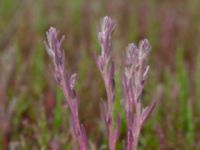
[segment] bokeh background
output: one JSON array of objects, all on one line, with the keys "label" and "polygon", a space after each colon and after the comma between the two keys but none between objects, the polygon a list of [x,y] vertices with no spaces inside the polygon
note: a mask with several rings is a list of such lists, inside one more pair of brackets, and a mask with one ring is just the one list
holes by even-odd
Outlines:
[{"label": "bokeh background", "polygon": [[200,150],[200,144],[200,26],[200,0],[99,0],[1,0],[0,3],[0,149],[5,150],[36,150],[40,149],[47,150],[56,148],[56,150],[71,149],[71,139],[69,131],[68,113],[62,92],[57,86],[53,78],[51,64],[44,47],[45,35],[49,27],[53,26],[60,30],[60,34],[66,35],[63,46],[66,56],[66,69],[71,73],[78,72],[78,81],[76,87],[78,95],[80,116],[81,122],[85,125],[87,134],[89,138],[90,149],[95,150],[102,150],[107,149],[106,131],[100,114],[99,103],[102,98],[106,98],[105,91],[101,77],[98,71],[94,56],[100,52],[100,47],[97,38],[97,33],[99,29],[100,20],[106,15],[112,17],[117,25],[113,37],[113,59],[116,65],[116,81],[117,87],[116,92],[115,114],[119,113],[122,120],[122,125],[120,137],[118,144],[118,150],[122,149],[122,144],[126,136],[126,122],[123,108],[121,106],[121,102],[123,98],[121,82],[121,75],[123,72],[123,57],[126,46],[131,42],[137,43],[144,38],[148,38],[153,47],[149,57],[150,71],[143,95],[143,101],[144,105],[148,105],[156,93],[158,87],[162,87],[162,96],[156,109],[143,128],[139,144],[139,150]]}]

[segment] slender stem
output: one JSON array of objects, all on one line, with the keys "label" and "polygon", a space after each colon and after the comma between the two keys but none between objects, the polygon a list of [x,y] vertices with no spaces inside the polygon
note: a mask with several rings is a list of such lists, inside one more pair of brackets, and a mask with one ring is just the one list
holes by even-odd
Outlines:
[{"label": "slender stem", "polygon": [[108,130],[108,136],[109,150],[115,150],[115,143],[113,143],[114,138],[113,135],[114,134],[113,131],[113,119],[114,121],[113,117],[114,119],[113,112],[113,93],[111,85],[112,86],[111,84],[110,86],[108,79],[109,81],[109,78],[107,74],[108,70],[107,72],[107,67],[104,67],[103,73],[102,74],[103,78],[106,91],[107,97],[108,113],[109,118],[110,120],[109,119]]}]

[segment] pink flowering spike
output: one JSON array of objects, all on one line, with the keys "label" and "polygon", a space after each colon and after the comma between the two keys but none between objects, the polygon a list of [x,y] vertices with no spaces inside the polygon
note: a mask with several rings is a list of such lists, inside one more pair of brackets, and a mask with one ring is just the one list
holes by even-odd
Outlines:
[{"label": "pink flowering spike", "polygon": [[[125,62],[125,66],[124,73],[122,79],[124,95],[124,99],[123,103],[125,108],[128,128],[127,135],[127,142],[126,150],[136,150],[138,145],[139,138],[142,127],[149,116],[156,107],[157,101],[153,101],[151,105],[144,108],[142,106],[142,94],[144,87],[145,81],[147,78],[149,67],[146,63],[147,61],[147,57],[151,49],[151,45],[147,39],[145,39],[139,42],[139,46],[137,46],[133,43],[129,44],[126,50]],[[107,16],[103,18],[101,29],[102,30],[98,33],[98,37],[101,48],[101,55],[96,58],[97,64],[103,80],[106,91],[107,103],[101,102],[101,110],[104,121],[106,126],[108,138],[108,144],[109,150],[115,150],[120,131],[120,119],[118,115],[115,127],[114,111],[115,89],[115,84],[114,75],[115,71],[114,64],[111,59],[112,47],[112,36],[115,26],[115,25],[112,19]],[[88,150],[88,141],[86,135],[85,130],[83,126],[79,120],[78,107],[78,102],[76,93],[75,89],[76,79],[76,74],[69,75],[65,70],[65,60],[64,53],[61,47],[64,37],[60,38],[58,36],[58,32],[55,28],[51,27],[47,33],[47,42],[45,42],[45,47],[53,62],[54,66],[54,77],[57,83],[61,88],[64,94],[69,109],[70,115],[71,126],[73,130],[72,134],[73,140],[80,145],[76,149],[84,150]]]},{"label": "pink flowering spike", "polygon": [[101,55],[103,55],[101,56],[107,60],[105,61],[109,61],[110,57],[112,43],[111,42],[112,34],[114,30],[115,26],[115,25],[111,18],[110,18],[106,16],[106,17],[103,18],[102,26],[101,31],[101,33],[100,31],[98,35],[100,46],[101,44],[102,51]]},{"label": "pink flowering spike", "polygon": [[126,53],[126,61],[125,59],[126,66],[130,66],[136,64],[136,62],[138,59],[138,50],[137,46],[133,43],[131,43],[127,46],[126,50],[127,48]]},{"label": "pink flowering spike", "polygon": [[127,150],[136,150],[137,148],[140,132],[143,125],[145,121],[154,109],[156,105],[156,102],[153,102],[150,107],[145,108],[147,109],[142,109],[142,100],[141,102],[143,87],[144,89],[144,84],[149,70],[149,66],[146,65],[147,57],[151,49],[151,47],[148,40],[146,39],[145,39],[141,41],[140,40],[138,48],[134,43],[129,44],[126,50],[125,65],[124,75],[123,78],[122,82],[123,84],[125,104],[125,108],[127,115],[128,132],[127,135],[127,144],[128,142]]},{"label": "pink flowering spike", "polygon": [[[112,36],[115,26],[115,25],[111,18],[110,18],[106,16],[106,17],[103,18],[102,27],[101,25],[101,30],[98,35],[99,42],[101,47],[101,55],[97,57],[97,61],[98,67],[105,85],[106,92],[107,98],[107,102],[106,106],[103,105],[103,102],[101,108],[103,112],[101,113],[103,114],[107,130],[109,150],[115,150],[116,148],[116,142],[118,138],[119,135],[115,133],[116,130],[114,124],[114,116],[113,111],[115,95],[115,91],[114,68],[114,63],[111,62],[112,42]],[[105,110],[105,106],[107,109],[108,110]]]},{"label": "pink flowering spike", "polygon": [[115,25],[113,21],[110,17],[106,16],[103,18],[102,28],[102,32],[103,30],[106,34],[111,35],[114,30]]},{"label": "pink flowering spike", "polygon": [[56,55],[55,57],[55,52],[57,56],[57,59],[62,56],[59,54],[61,53],[60,51],[60,47],[64,39],[64,36],[62,36],[62,37],[59,41],[58,36],[58,30],[57,32],[56,28],[52,27],[50,27],[49,31],[46,33],[47,37],[47,41],[45,45],[46,48],[49,55],[55,59]]},{"label": "pink flowering spike", "polygon": [[142,59],[145,59],[148,55],[151,49],[151,47],[149,41],[147,39],[143,39],[145,40],[140,41],[139,46],[140,51],[141,49],[141,55]]},{"label": "pink flowering spike", "polygon": [[79,149],[82,150],[88,150],[88,147],[87,140],[84,128],[80,123],[78,113],[78,103],[76,93],[74,87],[75,87],[76,79],[76,74],[74,74],[69,78],[68,74],[65,71],[65,60],[64,53],[61,49],[61,45],[64,39],[64,35],[60,40],[58,37],[58,32],[55,28],[51,27],[47,33],[47,42],[45,42],[45,46],[47,50],[47,51],[51,58],[54,64],[54,77],[56,81],[62,90],[64,94],[66,101],[67,104],[70,111],[70,119],[71,125],[73,130],[72,135],[75,141],[79,143]]}]

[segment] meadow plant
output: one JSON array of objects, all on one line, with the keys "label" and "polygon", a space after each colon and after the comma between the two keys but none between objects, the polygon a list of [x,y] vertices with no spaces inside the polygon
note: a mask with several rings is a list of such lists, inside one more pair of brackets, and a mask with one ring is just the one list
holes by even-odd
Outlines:
[{"label": "meadow plant", "polygon": [[101,108],[101,109],[106,126],[108,135],[109,147],[110,150],[115,150],[116,148],[116,143],[119,135],[120,121],[119,116],[117,119],[116,128],[114,128],[114,116],[113,111],[115,95],[115,89],[114,70],[114,64],[111,60],[112,44],[112,34],[114,30],[115,25],[113,21],[108,17],[107,16],[103,18],[102,27],[101,31],[99,32],[98,37],[101,48],[101,54],[102,55],[98,56],[97,62],[98,66],[99,69],[104,82],[105,87],[107,96],[107,105],[105,105],[104,101],[102,101]]},{"label": "meadow plant", "polygon": [[138,48],[134,43],[129,44],[126,51],[125,62],[125,66],[123,78],[124,100],[125,100],[124,105],[126,112],[126,116],[128,128],[127,135],[127,150],[136,150],[137,148],[140,133],[141,129],[145,122],[148,117],[156,106],[156,101],[152,101],[154,102],[148,107],[142,108],[142,103],[141,99],[142,93],[144,87],[144,83],[147,77],[147,75],[149,68],[146,64],[147,57],[151,49],[151,47],[148,40],[144,39],[145,40],[140,41]]},{"label": "meadow plant", "polygon": [[80,124],[78,110],[78,105],[76,93],[75,89],[74,89],[76,81],[76,74],[72,74],[71,77],[65,70],[65,59],[64,54],[62,49],[61,51],[61,45],[63,41],[64,37],[63,35],[61,39],[58,38],[58,31],[54,28],[52,26],[46,34],[47,36],[47,42],[45,42],[45,45],[46,49],[52,60],[54,65],[54,76],[57,83],[61,88],[63,92],[68,106],[70,111],[70,119],[73,131],[72,133],[72,137],[73,137],[75,141],[78,141],[80,150],[87,150],[88,148],[87,138],[86,135],[85,130],[82,124]]},{"label": "meadow plant", "polygon": [[[145,122],[148,117],[156,106],[156,100],[148,107],[143,108],[141,98],[145,80],[146,80],[149,67],[150,66],[146,65],[147,57],[151,49],[151,47],[147,39],[140,41],[138,48],[132,43],[128,45],[125,57],[125,66],[122,83],[123,83],[124,98],[123,102],[126,113],[127,127],[128,125],[127,136],[127,142],[126,150],[136,150],[137,148],[140,133],[141,129]],[[102,30],[98,33],[98,37],[101,48],[101,54],[97,57],[96,61],[103,80],[106,91],[107,99],[107,104],[103,100],[101,104],[101,109],[106,126],[108,139],[108,144],[109,150],[115,150],[117,141],[119,136],[120,126],[120,119],[118,116],[115,123],[114,110],[115,91],[114,68],[114,64],[111,60],[112,44],[112,34],[114,30],[115,25],[111,18],[107,17],[103,18],[101,29]],[[63,92],[68,106],[70,111],[70,119],[73,130],[72,135],[75,141],[78,141],[79,145],[79,149],[84,150],[88,150],[88,140],[86,136],[85,130],[82,124],[80,124],[78,112],[78,105],[76,93],[74,88],[76,81],[76,74],[69,75],[65,70],[64,63],[65,65],[65,59],[63,51],[61,49],[61,45],[63,41],[64,35],[60,40],[58,37],[58,32],[55,28],[51,27],[47,33],[47,42],[45,42],[46,49],[53,61],[54,67],[54,76],[57,83],[61,88]]]}]

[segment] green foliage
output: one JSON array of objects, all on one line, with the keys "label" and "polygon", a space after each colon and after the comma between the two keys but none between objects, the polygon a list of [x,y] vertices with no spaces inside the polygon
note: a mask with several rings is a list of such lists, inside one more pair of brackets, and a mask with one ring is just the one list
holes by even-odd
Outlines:
[{"label": "green foliage", "polygon": [[150,149],[154,150],[158,150],[159,148],[159,142],[157,138],[155,138],[155,133],[152,122],[148,121],[150,122],[146,123],[142,133],[140,137],[140,141],[139,148],[142,150]]},{"label": "green foliage", "polygon": [[8,17],[9,16],[10,17],[12,10],[16,7],[16,3],[11,0],[2,0],[0,3],[0,14],[3,15],[7,16]]},{"label": "green foliage", "polygon": [[47,123],[47,120],[44,113],[42,113],[39,119],[37,131],[38,132],[41,134],[38,134],[37,141],[40,148],[41,149],[47,150],[49,149],[48,146],[49,144],[47,143],[51,140],[50,139],[52,132],[49,131]]},{"label": "green foliage", "polygon": [[31,72],[30,78],[31,83],[30,84],[32,85],[33,91],[36,95],[40,95],[43,89],[44,89],[45,83],[46,82],[43,82],[45,77],[44,74],[45,76],[44,62],[45,58],[44,60],[44,55],[45,51],[44,51],[42,46],[38,44],[37,46],[36,44],[36,47],[35,52],[34,52],[32,57],[31,56],[31,60],[32,58],[30,68]]},{"label": "green foliage", "polygon": [[0,149],[3,149],[3,134],[1,132],[0,137]]},{"label": "green foliage", "polygon": [[192,116],[192,107],[190,103],[190,99],[189,95],[190,91],[189,76],[187,70],[188,70],[185,65],[184,62],[184,53],[183,48],[179,48],[177,52],[176,65],[176,72],[177,82],[179,86],[180,90],[179,97],[178,97],[180,100],[180,113],[181,117],[182,131],[186,131],[186,136],[188,143],[189,141],[190,147],[193,143],[194,139],[194,128]]},{"label": "green foliage", "polygon": [[27,95],[26,91],[23,92],[21,92],[19,96],[17,102],[18,100],[17,105],[18,107],[15,108],[14,115],[12,122],[15,127],[19,127],[20,125],[20,123],[22,119],[22,114],[28,109],[28,105],[31,103],[27,102]]},{"label": "green foliage", "polygon": [[[116,89],[115,96],[114,111],[115,118],[117,118],[118,115],[120,118],[120,123],[121,121],[120,128],[120,134],[126,134],[126,118],[123,116],[127,115],[125,114],[125,110],[123,110],[123,107],[121,105],[123,104],[122,89],[122,85],[121,81],[120,74],[118,71],[117,69],[115,72],[115,81]],[[122,148],[122,141],[119,140],[116,147],[117,150],[121,150]]]},{"label": "green foliage", "polygon": [[56,100],[56,106],[54,110],[54,113],[53,126],[55,130],[56,131],[58,132],[60,128],[63,123],[63,121],[66,120],[62,117],[64,117],[68,119],[68,115],[67,117],[66,114],[64,114],[63,108],[62,103],[63,105],[64,98],[62,92],[63,91],[59,91],[61,90],[57,88],[56,97],[57,102]]},{"label": "green foliage", "polygon": [[200,60],[199,62],[200,58],[200,51],[197,56],[196,63],[197,61],[196,65],[195,74],[195,87],[196,99],[195,103],[196,101],[195,105],[196,103],[195,107],[196,105],[196,109],[200,114],[200,99],[199,101],[200,97]]}]

